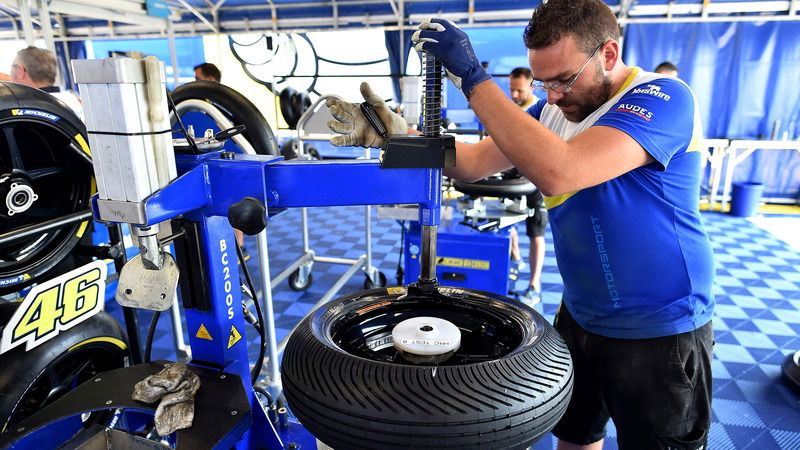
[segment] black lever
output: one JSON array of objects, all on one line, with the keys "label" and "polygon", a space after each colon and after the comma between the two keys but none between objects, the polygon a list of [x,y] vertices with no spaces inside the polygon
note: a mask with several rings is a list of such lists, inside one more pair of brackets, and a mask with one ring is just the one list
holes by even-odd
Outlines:
[{"label": "black lever", "polygon": [[246,132],[246,125],[237,125],[235,126],[219,132],[214,135],[214,139],[218,141],[223,141],[230,138],[234,136]]},{"label": "black lever", "polygon": [[360,108],[365,117],[374,130],[383,138],[385,139],[388,137],[388,133],[377,114],[373,106],[366,102],[360,103]]}]

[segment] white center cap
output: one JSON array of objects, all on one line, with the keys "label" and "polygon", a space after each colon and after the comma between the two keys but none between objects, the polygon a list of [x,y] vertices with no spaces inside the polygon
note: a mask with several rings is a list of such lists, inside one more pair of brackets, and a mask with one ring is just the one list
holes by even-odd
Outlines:
[{"label": "white center cap", "polygon": [[457,350],[460,345],[461,334],[459,329],[452,323],[446,320],[434,317],[417,317],[402,321],[392,329],[393,344],[395,348],[401,351],[417,355],[440,355]]}]

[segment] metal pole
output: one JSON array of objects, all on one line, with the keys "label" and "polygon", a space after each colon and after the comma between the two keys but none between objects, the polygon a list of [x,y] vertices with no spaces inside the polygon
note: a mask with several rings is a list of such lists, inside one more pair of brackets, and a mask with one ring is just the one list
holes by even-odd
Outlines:
[{"label": "metal pole", "polygon": [[303,207],[301,210],[301,218],[302,238],[304,254],[309,252],[309,244],[308,221],[308,217],[307,208]]},{"label": "metal pole", "polygon": [[[425,137],[439,137],[441,133],[442,74],[443,68],[441,63],[432,55],[426,52],[424,72],[425,76],[423,89],[424,93],[423,120],[422,129]],[[435,282],[437,259],[436,251],[438,226],[432,225],[423,225],[421,237],[420,272],[420,283]]]},{"label": "metal pole", "polygon": [[[371,237],[371,206],[367,205],[364,207],[365,215],[365,229],[366,257],[364,270],[368,277],[374,286],[378,284],[379,278],[377,274],[377,270],[373,270],[372,261],[372,255],[371,248],[372,244]],[[364,159],[370,159],[370,148],[364,148]]]},{"label": "metal pole", "polygon": [[23,27],[24,37],[25,41],[28,46],[33,46],[35,42],[34,32],[33,27],[33,20],[31,14],[31,9],[30,0],[20,0],[19,5],[19,11]]},{"label": "metal pole", "polygon": [[405,47],[404,34],[405,11],[404,10],[404,0],[400,0],[399,3],[398,19],[399,47],[399,75],[398,82],[401,83],[401,96],[398,100],[398,104],[402,104],[403,100],[402,90],[403,84],[402,86],[403,79],[406,73],[406,56],[407,52]]},{"label": "metal pole", "polygon": [[[43,0],[37,0],[37,5],[39,12],[40,24],[42,31],[42,35],[46,48],[53,53],[54,57],[56,54],[56,50],[50,18],[49,5],[47,1]],[[55,85],[61,85],[61,78],[59,73],[57,71]]]},{"label": "metal pole", "polygon": [[268,361],[268,385],[276,391],[271,393],[277,398],[281,385],[279,376],[278,357],[278,351],[276,341],[274,312],[268,254],[267,233],[266,229],[257,234],[257,245],[262,295],[262,309],[264,316],[262,325],[266,334],[268,345],[267,353]]},{"label": "metal pole", "polygon": [[[305,316],[307,317],[314,313],[319,307],[329,301],[360,268],[363,267],[365,256],[362,255],[337,281],[313,306],[310,312]],[[284,351],[289,339],[300,322],[298,322],[286,336],[282,340],[278,345],[277,350],[278,354]]]},{"label": "metal pole", "polygon": [[365,272],[374,285],[377,285],[378,280],[377,271],[373,271],[372,262],[372,256],[371,247],[372,243],[371,238],[371,207],[368,205],[364,207],[365,213],[365,227],[366,251]]},{"label": "metal pole", "polygon": [[84,210],[58,218],[21,228],[14,231],[5,233],[0,236],[0,245],[18,241],[31,236],[40,234],[46,231],[63,227],[92,218],[91,210]]},{"label": "metal pole", "polygon": [[174,301],[170,309],[170,315],[173,332],[173,340],[176,351],[176,354],[179,360],[183,359],[188,360],[191,358],[191,352],[189,347],[185,343],[183,333],[183,325],[181,319],[181,314],[178,303],[177,301]]},{"label": "metal pole", "polygon": [[437,242],[437,226],[422,225],[420,265],[420,282],[431,282],[436,280],[436,268],[437,256],[436,252]]},{"label": "metal pole", "polygon": [[175,40],[174,25],[172,20],[167,20],[167,26],[168,40],[170,55],[171,62],[173,69],[173,82],[175,87],[179,86],[179,76],[177,54],[175,44]]}]

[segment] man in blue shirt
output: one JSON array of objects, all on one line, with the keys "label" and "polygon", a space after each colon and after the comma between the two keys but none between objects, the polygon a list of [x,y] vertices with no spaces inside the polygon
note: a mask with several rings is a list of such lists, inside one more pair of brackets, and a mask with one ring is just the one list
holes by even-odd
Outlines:
[{"label": "man in blue shirt", "polygon": [[[710,424],[713,293],[714,267],[711,248],[697,207],[701,168],[700,124],[695,96],[683,81],[625,66],[621,59],[618,24],[612,11],[601,0],[551,0],[536,7],[524,36],[535,85],[548,96],[525,113],[510,101],[481,66],[466,35],[448,20],[425,20],[413,37],[417,49],[437,56],[491,136],[473,145],[457,145],[457,166],[446,173],[453,178],[473,180],[514,167],[541,189],[548,209],[558,265],[564,281],[563,300],[554,324],[570,348],[575,370],[574,391],[567,411],[553,431],[561,449],[601,449],[608,419],[614,419],[620,449],[705,449]],[[372,138],[363,118],[344,123],[330,122],[333,130],[344,134],[331,140],[336,145],[383,145]],[[371,102],[393,135],[407,131],[376,102]],[[334,118],[349,107],[341,102],[329,101]]]}]

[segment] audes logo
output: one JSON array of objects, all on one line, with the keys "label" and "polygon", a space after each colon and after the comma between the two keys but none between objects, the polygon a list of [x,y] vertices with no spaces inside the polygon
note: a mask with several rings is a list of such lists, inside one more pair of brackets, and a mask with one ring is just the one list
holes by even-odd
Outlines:
[{"label": "audes logo", "polygon": [[621,103],[614,109],[617,111],[621,111],[630,113],[636,115],[649,122],[650,122],[653,116],[652,112],[640,106],[626,103]]},{"label": "audes logo", "polygon": [[638,87],[634,89],[630,92],[634,94],[639,94],[639,93],[651,95],[662,99],[666,101],[670,100],[671,96],[661,91],[660,87],[652,84],[648,84],[644,87]]}]

